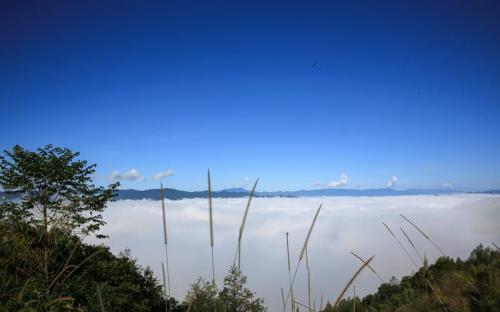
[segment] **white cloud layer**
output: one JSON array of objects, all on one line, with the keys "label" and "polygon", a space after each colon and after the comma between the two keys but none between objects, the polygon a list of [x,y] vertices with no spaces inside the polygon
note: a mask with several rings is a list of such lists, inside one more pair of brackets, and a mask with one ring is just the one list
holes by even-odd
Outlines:
[{"label": "white cloud layer", "polygon": [[[373,266],[384,279],[410,274],[415,268],[383,226],[384,221],[394,230],[403,227],[421,253],[426,253],[432,262],[439,254],[432,245],[398,215],[402,213],[418,225],[451,257],[467,257],[470,251],[480,243],[489,245],[491,241],[500,242],[500,229],[497,222],[500,218],[500,196],[476,194],[438,196],[351,197],[291,198],[254,198],[248,216],[242,248],[242,270],[248,277],[249,287],[265,300],[271,311],[278,311],[281,306],[280,287],[287,288],[287,281],[285,232],[290,232],[292,266],[296,265],[301,247],[317,206],[323,201],[323,207],[311,237],[309,248],[313,298],[318,302],[322,294],[330,300],[335,298],[360,264],[349,252],[353,251],[366,258],[374,254]],[[183,298],[188,287],[198,276],[211,277],[207,199],[166,200],[172,289],[175,298]],[[115,253],[129,246],[141,265],[151,265],[157,277],[161,277],[161,262],[164,258],[160,201],[146,200],[134,201],[127,200],[110,203],[103,216],[108,223],[102,230],[111,237],[105,241]],[[233,259],[236,246],[238,229],[246,203],[247,198],[215,198],[213,204],[216,279],[219,286]],[[356,282],[356,290],[361,295],[376,291],[380,281],[367,269],[362,272]],[[305,302],[307,293],[305,272],[302,264],[296,279],[297,300]]]},{"label": "white cloud layer", "polygon": [[116,170],[113,171],[110,176],[110,179],[114,181],[124,180],[131,181],[143,181],[144,177],[140,174],[138,170],[134,169],[132,169],[124,173],[122,173]]},{"label": "white cloud layer", "polygon": [[394,186],[396,185],[398,178],[396,176],[391,176],[387,183],[387,187],[390,188],[396,187]]},{"label": "white cloud layer", "polygon": [[313,184],[313,186],[320,187],[335,188],[345,186],[348,182],[349,179],[348,178],[347,174],[343,173],[342,173],[339,178],[338,180],[335,180],[325,184],[323,183],[317,183]]},{"label": "white cloud layer", "polygon": [[158,173],[154,175],[154,179],[157,180],[161,180],[165,178],[173,176],[176,173],[172,170],[169,169]]}]

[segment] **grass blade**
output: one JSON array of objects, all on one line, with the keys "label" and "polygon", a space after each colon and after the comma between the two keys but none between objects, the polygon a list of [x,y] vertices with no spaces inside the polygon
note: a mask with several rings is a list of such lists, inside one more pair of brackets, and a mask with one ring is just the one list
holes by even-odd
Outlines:
[{"label": "grass blade", "polygon": [[210,236],[211,255],[212,273],[212,282],[215,286],[215,282],[214,255],[214,242],[213,227],[213,223],[212,202],[212,198],[211,181],[210,170],[208,170],[208,190],[209,210],[209,216]]},{"label": "grass blade", "polygon": [[500,248],[493,242],[492,241],[493,246],[498,250],[496,251],[500,251]]},{"label": "grass blade", "polygon": [[401,217],[409,223],[423,235],[427,240],[431,242],[431,243],[443,256],[447,256],[445,254],[439,246],[427,235],[415,224],[407,218],[404,215],[400,214]]},{"label": "grass blade", "polygon": [[[257,178],[251,191],[249,195],[249,197],[243,217],[243,219],[239,229],[237,252],[236,252],[238,260],[238,268],[240,268],[241,261],[240,257],[241,253],[241,243],[248,213],[251,203],[255,193],[256,187],[258,183],[259,179]],[[236,261],[236,255],[235,257],[235,261],[233,261],[233,267]]]},{"label": "grass blade", "polygon": [[163,285],[165,297],[165,306],[167,312],[168,310],[168,299],[167,288],[165,276],[165,270],[163,260],[162,262],[162,269]]},{"label": "grass blade", "polygon": [[302,260],[303,257],[308,244],[309,239],[313,229],[318,216],[320,211],[322,207],[322,203],[321,203],[315,215],[312,223],[310,227],[300,255],[299,260],[299,261]]},{"label": "grass blade", "polygon": [[167,281],[168,297],[170,296],[170,292],[171,288],[170,283],[169,266],[168,251],[168,243],[167,228],[166,213],[164,199],[164,192],[163,185],[161,182],[161,199],[162,207],[163,225],[164,241],[165,247],[166,265]]},{"label": "grass blade", "polygon": [[401,242],[395,235],[387,225],[383,222],[382,222],[385,227],[394,238],[405,253],[411,261],[415,266],[418,270],[419,267],[411,256],[407,250]]},{"label": "grass blade", "polygon": [[96,288],[97,293],[100,306],[101,310],[101,312],[105,312],[104,304],[103,301],[101,293],[100,287],[97,283]]},{"label": "grass blade", "polygon": [[161,182],[161,197],[162,211],[163,229],[164,243],[166,246],[168,242],[167,239],[168,239],[167,234],[166,214],[165,209],[164,196],[164,192],[163,185]]},{"label": "grass blade", "polygon": [[[372,266],[368,265],[367,266],[379,279],[382,283],[385,283],[385,280],[381,278],[379,274],[374,270]],[[366,261],[358,255],[355,253],[351,251],[351,254],[361,261],[363,263],[367,262]]]},{"label": "grass blade", "polygon": [[426,278],[425,280],[432,290],[438,301],[441,305],[445,311],[447,310],[442,299],[436,290],[432,285],[428,279]]},{"label": "grass blade", "polygon": [[282,303],[283,305],[284,311],[285,309],[285,300],[283,288],[281,288]]},{"label": "grass blade", "polygon": [[[293,290],[291,278],[291,264],[290,259],[289,240],[289,234],[287,231],[286,236],[286,242],[287,252],[288,270],[289,284],[289,288],[291,292],[292,297],[292,301],[291,306],[292,312],[293,312],[296,310],[294,309],[295,305],[293,299]],[[284,310],[285,312],[286,310],[286,305],[285,303]]]},{"label": "grass blade", "polygon": [[356,272],[344,288],[340,295],[338,297],[333,307],[335,309],[345,294],[348,289],[354,281],[364,268],[368,266],[371,261],[373,260],[374,256],[372,256],[364,263],[363,264]]},{"label": "grass blade", "polygon": [[411,240],[405,231],[400,227],[401,232],[402,232],[410,244],[421,261],[423,264],[424,262],[424,261],[417,249],[416,247]]},{"label": "grass blade", "polygon": [[304,304],[297,301],[294,301],[294,303],[307,309],[308,309],[308,306]]},{"label": "grass blade", "polygon": [[314,217],[303,245],[300,257],[295,270],[292,280],[285,302],[286,305],[287,303],[289,298],[294,284],[299,267],[309,241],[309,239],[315,224],[320,211],[321,211],[322,206],[322,202],[317,210],[317,211]]},{"label": "grass blade", "polygon": [[308,248],[306,248],[306,253],[305,251],[307,274],[307,278],[308,296],[308,301],[309,311],[311,311],[311,286],[310,269],[308,259]]},{"label": "grass blade", "polygon": [[60,302],[71,301],[75,301],[75,298],[68,296],[63,296],[65,297],[60,297],[51,301],[47,303],[46,307],[47,307],[51,306]]},{"label": "grass blade", "polygon": [[62,284],[77,270],[85,263],[98,254],[104,251],[104,249],[99,249],[96,251],[88,256],[76,266],[73,269],[69,274],[62,279],[61,284]]},{"label": "grass blade", "polygon": [[356,308],[356,289],[354,284],[353,287],[353,301],[352,299],[353,303],[353,312],[355,312]]}]

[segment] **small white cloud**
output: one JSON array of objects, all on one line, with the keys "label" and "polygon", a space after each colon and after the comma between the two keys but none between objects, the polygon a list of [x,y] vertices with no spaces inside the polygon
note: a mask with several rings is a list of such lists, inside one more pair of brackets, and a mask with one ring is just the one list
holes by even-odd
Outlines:
[{"label": "small white cloud", "polygon": [[170,177],[174,175],[176,173],[172,170],[169,169],[158,173],[154,175],[154,179],[157,180],[162,180],[164,178]]},{"label": "small white cloud", "polygon": [[396,187],[394,186],[396,185],[398,178],[396,176],[392,176],[392,178],[391,176],[387,183],[387,187],[390,188]]},{"label": "small white cloud", "polygon": [[443,183],[443,184],[442,186],[447,189],[451,189],[453,188],[453,184],[451,183]]},{"label": "small white cloud", "polygon": [[109,177],[110,177],[111,180],[116,181],[120,180],[122,179],[122,175],[119,171],[115,170],[114,170]]},{"label": "small white cloud", "polygon": [[140,181],[144,180],[144,176],[140,175],[139,171],[135,169],[131,169],[123,175],[123,179],[131,181]]},{"label": "small white cloud", "polygon": [[250,178],[248,176],[244,176],[242,181],[241,182],[236,184],[235,187],[240,188],[244,188],[248,186],[249,186],[250,182]]},{"label": "small white cloud", "polygon": [[348,182],[348,176],[344,173],[342,173],[339,178],[338,180],[332,181],[328,183],[324,184],[325,183],[315,183],[312,185],[318,187],[322,187],[335,188],[345,186]]},{"label": "small white cloud", "polygon": [[115,181],[121,180],[134,181],[143,181],[144,177],[140,174],[138,170],[134,169],[132,169],[124,173],[120,173],[119,171],[115,170],[111,173],[110,178],[111,179]]},{"label": "small white cloud", "polygon": [[343,172],[340,176],[339,180],[335,181],[332,181],[328,183],[328,187],[332,188],[344,186],[347,184],[348,180],[348,176],[344,173]]}]

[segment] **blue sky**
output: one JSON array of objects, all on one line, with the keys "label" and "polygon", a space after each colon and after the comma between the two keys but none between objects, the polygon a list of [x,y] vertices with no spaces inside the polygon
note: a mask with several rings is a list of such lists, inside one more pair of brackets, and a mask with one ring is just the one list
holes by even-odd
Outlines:
[{"label": "blue sky", "polygon": [[188,190],[205,189],[207,167],[212,169],[215,188],[227,188],[245,184],[260,176],[260,190],[291,190],[330,185],[349,188],[386,187],[392,176],[398,177],[393,187],[401,188],[453,186],[464,190],[500,188],[500,6],[497,1],[416,1],[411,4],[407,1],[329,2],[206,2],[84,1],[53,1],[33,3],[26,1],[3,1],[0,5],[0,61],[1,149],[10,149],[15,143],[31,149],[50,143],[80,151],[83,158],[98,164],[97,183],[107,184],[113,171],[124,173],[136,169],[122,180],[123,187],[141,189],[159,186],[153,175],[170,169],[176,173],[165,180],[167,186]]}]

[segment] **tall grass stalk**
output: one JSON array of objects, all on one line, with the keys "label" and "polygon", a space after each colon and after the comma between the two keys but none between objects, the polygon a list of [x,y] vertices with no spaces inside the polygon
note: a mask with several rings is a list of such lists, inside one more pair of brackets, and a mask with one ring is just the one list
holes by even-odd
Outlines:
[{"label": "tall grass stalk", "polygon": [[[47,308],[58,303],[63,302],[71,302],[73,306],[73,304],[75,300],[76,299],[70,296],[64,296],[55,299],[51,301],[46,304],[46,308]],[[52,309],[48,309],[49,311]]]},{"label": "tall grass stalk", "polygon": [[425,280],[429,286],[432,290],[438,301],[441,305],[442,306],[444,311],[448,311],[447,310],[441,297],[433,286],[427,278]]},{"label": "tall grass stalk", "polygon": [[405,215],[400,214],[401,217],[409,223],[423,235],[444,257],[445,255],[445,254],[439,246],[426,234],[414,223],[404,216]]},{"label": "tall grass stalk", "polygon": [[421,261],[423,264],[424,262],[424,261],[422,257],[418,251],[416,247],[410,238],[404,230],[400,227],[401,232],[402,232],[414,250],[418,257]]},{"label": "tall grass stalk", "polygon": [[320,211],[322,207],[322,203],[321,203],[317,210],[310,228],[306,237],[299,259],[299,261],[302,260],[303,257],[305,253],[308,243],[309,239],[313,229],[318,216]]},{"label": "tall grass stalk", "polygon": [[97,294],[100,306],[101,312],[105,312],[104,304],[103,301],[101,292],[100,287],[97,283],[96,288]]},{"label": "tall grass stalk", "polygon": [[411,261],[415,266],[418,270],[419,267],[411,256],[407,250],[401,242],[395,235],[389,227],[383,222],[382,222],[385,227],[397,242],[402,249]]},{"label": "tall grass stalk", "polygon": [[[295,301],[295,304],[303,307],[307,309],[309,309],[307,305],[304,304],[297,301]],[[297,310],[298,312],[298,307]]]},{"label": "tall grass stalk", "polygon": [[[286,240],[287,256],[288,272],[289,284],[289,288],[291,292],[292,300],[291,306],[292,312],[295,312],[295,304],[293,300],[293,290],[291,278],[291,265],[290,258],[289,239],[289,234],[287,231],[286,236]],[[284,311],[286,311],[286,303],[284,306]]]},{"label": "tall grass stalk", "polygon": [[285,300],[283,288],[281,288],[282,303],[283,305],[284,311],[285,309]]},{"label": "tall grass stalk", "polygon": [[[367,267],[377,276],[382,283],[385,283],[385,280],[382,278],[380,276],[373,268],[372,266],[368,265]],[[366,261],[358,255],[355,253],[351,251],[351,254],[361,261],[363,263],[367,262]]]},{"label": "tall grass stalk", "polygon": [[244,213],[242,222],[239,228],[238,242],[236,256],[235,254],[235,259],[233,262],[233,266],[235,265],[236,259],[237,257],[238,261],[238,269],[240,269],[241,265],[241,245],[244,229],[246,222],[247,217],[250,206],[255,193],[256,187],[258,183],[259,179],[257,178],[251,191],[249,195],[249,197],[246,208]]},{"label": "tall grass stalk", "polygon": [[62,285],[68,278],[72,276],[73,272],[74,273],[85,263],[98,254],[105,251],[103,250],[105,249],[99,249],[87,257],[77,265],[75,266],[68,266],[68,268],[70,267],[74,268],[69,272],[69,274],[64,277],[61,282]]},{"label": "tall grass stalk", "polygon": [[353,287],[353,301],[352,299],[353,303],[353,312],[355,312],[356,308],[356,288],[354,284]]},{"label": "tall grass stalk", "polygon": [[307,278],[308,296],[308,301],[309,311],[311,311],[311,284],[310,269],[308,259],[308,248],[306,248],[306,260]]},{"label": "tall grass stalk", "polygon": [[27,287],[30,282],[32,282],[32,278],[28,278],[24,284],[23,287],[19,293],[17,299],[17,303],[21,303],[22,301],[23,296]]},{"label": "tall grass stalk", "polygon": [[49,289],[50,292],[52,289],[56,284],[59,279],[63,274],[65,271],[69,269],[69,263],[71,260],[78,246],[78,244],[75,244],[70,254],[66,260],[62,268],[59,272],[54,278],[49,285],[48,289]]},{"label": "tall grass stalk", "polygon": [[359,268],[346,285],[343,290],[338,297],[333,307],[335,309],[345,294],[348,289],[354,281],[364,268],[368,266],[375,256],[372,256]]},{"label": "tall grass stalk", "polygon": [[318,208],[314,217],[303,245],[301,253],[291,282],[290,288],[288,292],[285,302],[285,306],[288,302],[288,300],[290,296],[299,267],[305,253],[310,237],[318,216],[320,212],[322,207],[322,203],[321,203]]},{"label": "tall grass stalk", "polygon": [[210,170],[208,170],[208,191],[209,211],[209,216],[210,236],[211,255],[212,273],[212,282],[214,286],[215,284],[215,275],[214,254],[214,242],[213,225],[212,198],[211,181]]},{"label": "tall grass stalk", "polygon": [[167,288],[165,276],[165,270],[163,260],[162,262],[162,270],[163,286],[165,298],[165,306],[167,312],[168,310],[168,299]]},{"label": "tall grass stalk", "polygon": [[171,289],[170,282],[169,267],[168,246],[167,226],[166,215],[165,205],[164,198],[164,192],[163,185],[161,182],[161,201],[162,207],[163,225],[164,243],[165,247],[166,267],[167,284],[168,294],[167,292],[168,297],[170,297]]},{"label": "tall grass stalk", "polygon": [[493,241],[492,244],[499,252],[500,250],[500,249]]}]

